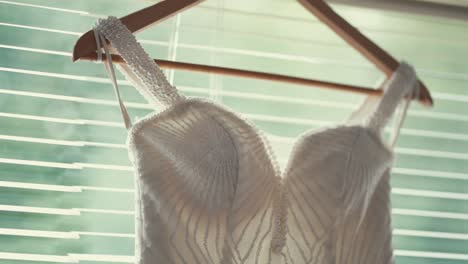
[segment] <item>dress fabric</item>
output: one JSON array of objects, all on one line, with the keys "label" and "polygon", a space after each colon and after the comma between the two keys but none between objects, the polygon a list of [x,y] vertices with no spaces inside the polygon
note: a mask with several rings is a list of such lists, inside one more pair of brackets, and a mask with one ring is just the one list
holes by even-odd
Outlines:
[{"label": "dress fabric", "polygon": [[[166,106],[162,112],[154,112],[131,125],[127,125],[129,157],[135,169],[135,255],[137,264],[242,264],[286,263],[291,264],[311,263],[316,264],[380,264],[395,263],[393,258],[389,178],[394,157],[392,149],[410,100],[406,99],[419,90],[414,68],[405,62],[401,63],[393,75],[383,84],[384,96],[369,96],[347,121],[337,126],[306,132],[299,137],[295,143],[286,168],[281,172],[266,137],[250,122],[224,107],[206,99],[183,97],[166,79],[159,67],[146,53],[129,30],[115,16],[97,21],[95,32],[109,41],[114,51],[120,54],[127,64],[118,67],[149,102]],[[383,135],[384,128],[397,109],[403,109],[389,141]]]}]

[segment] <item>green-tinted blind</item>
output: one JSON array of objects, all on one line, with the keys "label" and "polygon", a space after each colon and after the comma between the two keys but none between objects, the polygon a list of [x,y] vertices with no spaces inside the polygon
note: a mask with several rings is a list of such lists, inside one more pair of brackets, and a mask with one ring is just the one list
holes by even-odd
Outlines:
[{"label": "green-tinted blind", "polygon": [[[90,62],[71,63],[71,52],[76,39],[91,27],[96,19],[108,15],[122,16],[150,4],[144,1],[128,0],[73,1],[53,0],[0,1],[0,263],[22,264],[68,262],[81,263],[132,263],[134,253],[133,176],[125,146],[126,134],[111,86],[102,65]],[[339,6],[334,6],[345,18],[397,58],[406,60],[413,64],[435,98],[435,107],[428,110],[414,103],[407,117],[396,151],[397,159],[392,177],[394,242],[397,264],[460,264],[468,261],[468,23],[418,16]],[[152,57],[182,61],[250,69],[371,87],[377,87],[384,79],[381,73],[293,0],[209,0],[136,35]],[[287,160],[293,139],[304,131],[336,124],[345,119],[363,98],[359,95],[263,81],[178,71],[167,71],[170,80],[187,96],[206,97],[223,104],[250,119],[269,136],[282,164]],[[123,97],[132,117],[141,117],[152,111],[140,95],[119,75]]]}]

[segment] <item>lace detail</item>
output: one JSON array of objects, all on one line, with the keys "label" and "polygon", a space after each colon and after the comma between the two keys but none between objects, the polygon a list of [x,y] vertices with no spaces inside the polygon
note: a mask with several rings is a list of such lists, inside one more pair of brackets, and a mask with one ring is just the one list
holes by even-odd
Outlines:
[{"label": "lace detail", "polygon": [[156,104],[159,102],[165,105],[171,105],[182,98],[178,93],[176,88],[169,83],[164,74],[156,63],[149,56],[143,49],[134,36],[128,29],[118,18],[111,16],[105,19],[99,19],[95,25],[95,29],[109,40],[114,48],[123,58],[127,65],[120,66],[127,74],[127,78],[134,83],[140,93],[150,102]]}]

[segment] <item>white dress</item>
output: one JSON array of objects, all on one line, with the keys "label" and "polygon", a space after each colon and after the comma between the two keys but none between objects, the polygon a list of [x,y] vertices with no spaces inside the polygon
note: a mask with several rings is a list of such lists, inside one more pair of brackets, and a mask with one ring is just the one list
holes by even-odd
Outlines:
[{"label": "white dress", "polygon": [[[115,17],[98,20],[95,31],[98,36],[106,38],[128,64],[119,67],[149,102],[166,106],[165,111],[150,114],[132,126],[119,97],[128,130],[128,145],[130,158],[135,169],[136,234],[135,253],[137,264],[237,264],[292,263],[343,264],[384,264],[393,262],[389,177],[393,159],[393,146],[410,100],[404,99],[405,95],[419,91],[413,67],[403,61],[385,85],[383,96],[370,96],[348,121],[337,126],[304,133],[295,143],[287,166],[281,174],[267,140],[251,123],[222,106],[201,98],[184,98],[166,79],[157,65],[144,51],[127,28]],[[401,102],[403,110],[392,138],[388,143],[382,135],[383,129]],[[112,70],[109,60],[106,65]]]}]

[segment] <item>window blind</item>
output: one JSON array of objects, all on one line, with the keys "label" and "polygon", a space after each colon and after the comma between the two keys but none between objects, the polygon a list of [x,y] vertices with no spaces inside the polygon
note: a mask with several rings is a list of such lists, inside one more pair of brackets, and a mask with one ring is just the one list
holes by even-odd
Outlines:
[{"label": "window blind", "polygon": [[[133,175],[125,145],[126,134],[111,86],[102,65],[89,62],[71,63],[71,50],[77,38],[91,27],[96,19],[108,15],[122,16],[146,6],[149,2],[129,0],[73,1],[45,0],[0,1],[0,169],[0,263],[132,263],[134,254]],[[431,90],[435,100],[434,109],[425,109],[415,103],[409,112],[396,149],[397,158],[392,177],[392,195],[395,256],[397,264],[459,264],[468,262],[468,88],[467,57],[468,25],[454,21],[335,5],[336,10],[363,32],[396,57],[414,64],[419,75]],[[151,57],[271,72],[372,87],[377,87],[385,79],[380,72],[294,1],[264,0],[209,0],[136,35]],[[171,70],[166,72],[170,79],[185,95],[211,98],[248,118],[267,134],[282,165],[287,161],[293,139],[305,131],[337,124],[346,118],[364,97],[358,95],[285,84]],[[121,94],[133,118],[142,117],[153,110],[120,74]]]}]

